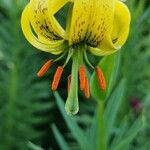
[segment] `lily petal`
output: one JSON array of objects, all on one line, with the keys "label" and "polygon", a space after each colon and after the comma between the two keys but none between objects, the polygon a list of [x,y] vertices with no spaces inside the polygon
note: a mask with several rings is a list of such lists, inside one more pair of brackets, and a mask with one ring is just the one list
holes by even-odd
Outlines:
[{"label": "lily petal", "polygon": [[48,6],[48,8],[49,18],[51,22],[51,25],[54,31],[56,31],[61,37],[65,38],[65,32],[64,30],[58,22],[54,16],[54,14],[56,14],[65,4],[66,6],[66,2],[67,3],[71,0],[49,0],[48,3],[49,8]]},{"label": "lily petal", "polygon": [[104,39],[104,38],[107,34],[111,32],[112,28],[114,12],[114,8],[115,2],[117,0],[93,0],[93,3],[90,20],[90,25],[89,25],[86,37],[86,40],[88,44],[94,47],[96,47],[101,44],[101,43]]},{"label": "lily petal", "polygon": [[67,39],[69,39],[69,35],[71,24],[71,20],[73,7],[73,3],[71,4],[70,5],[67,16],[66,21],[66,26],[65,39],[69,40]]},{"label": "lily petal", "polygon": [[[49,11],[49,1],[47,0],[31,0],[29,4],[29,15],[31,23],[32,26],[37,35],[42,37],[48,40],[53,40],[61,39],[63,34],[64,34],[64,31],[59,24],[55,19],[50,19],[55,16],[53,16],[52,12]],[[56,25],[57,22],[57,27],[53,28],[54,20]]]},{"label": "lily petal", "polygon": [[50,41],[42,40],[35,36],[33,32],[30,24],[29,15],[30,11],[29,10],[30,8],[29,3],[24,10],[22,14],[21,20],[21,24],[23,32],[26,38],[32,45],[38,49],[42,50],[46,52],[49,52],[53,54],[59,54],[64,51],[64,40]]},{"label": "lily petal", "polygon": [[114,47],[120,47],[126,42],[129,32],[130,23],[131,19],[130,13],[126,5],[122,2],[118,0],[116,3],[115,8],[114,24],[112,34],[111,36],[113,44],[114,44]]},{"label": "lily petal", "polygon": [[57,13],[66,3],[71,2],[71,0],[49,0],[50,13],[51,12],[53,14]]},{"label": "lily petal", "polygon": [[101,49],[97,47],[93,47],[89,46],[88,47],[87,49],[93,54],[97,56],[104,56],[112,54],[118,50],[109,51],[106,51]]},{"label": "lily petal", "polygon": [[115,4],[115,7],[114,18],[112,31],[104,37],[104,39],[97,48],[91,47],[89,47],[90,52],[96,55],[100,56],[105,55],[109,55],[115,52],[120,49],[125,42],[127,38],[129,33],[129,29],[131,18],[130,13],[128,9],[124,3],[118,0],[117,0]]},{"label": "lily petal", "polygon": [[91,10],[91,6],[92,2],[91,0],[75,0],[74,2],[74,6],[73,6],[71,22],[69,34],[69,45],[73,45],[73,44],[81,42],[83,40],[84,40],[87,30],[89,23],[89,19]]}]

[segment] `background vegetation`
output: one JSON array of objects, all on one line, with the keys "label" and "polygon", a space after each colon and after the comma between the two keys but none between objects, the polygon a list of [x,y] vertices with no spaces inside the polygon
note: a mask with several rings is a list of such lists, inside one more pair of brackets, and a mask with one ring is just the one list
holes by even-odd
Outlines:
[{"label": "background vegetation", "polygon": [[[74,117],[67,116],[64,110],[64,103],[67,96],[66,91],[68,70],[67,67],[60,85],[59,91],[53,94],[49,87],[55,68],[52,68],[46,76],[42,79],[37,79],[36,72],[45,60],[54,57],[47,53],[41,52],[35,49],[25,40],[20,27],[20,19],[22,11],[28,0],[0,0],[0,150],[44,150],[57,149],[66,150],[70,149],[77,150],[92,150],[96,149],[96,145],[100,145],[97,149],[132,150],[148,150],[150,145],[150,59],[150,4],[149,0],[128,0],[127,3],[130,9],[132,16],[131,30],[130,35],[126,44],[117,54],[105,58],[98,64],[105,67],[106,71],[112,68],[116,72],[113,72],[112,76],[115,82],[111,91],[104,104],[104,114],[101,114],[103,109],[98,107],[103,105],[98,102],[94,101],[92,97],[88,100],[80,93],[80,111],[78,115]],[[91,61],[96,64],[103,58],[101,58],[90,56]],[[61,12],[60,21],[62,22],[65,17],[65,7]],[[101,122],[104,116],[105,131],[103,128]],[[107,67],[110,61],[113,62],[111,66]],[[92,76],[92,71],[88,73]],[[104,144],[104,148],[100,146]]]}]

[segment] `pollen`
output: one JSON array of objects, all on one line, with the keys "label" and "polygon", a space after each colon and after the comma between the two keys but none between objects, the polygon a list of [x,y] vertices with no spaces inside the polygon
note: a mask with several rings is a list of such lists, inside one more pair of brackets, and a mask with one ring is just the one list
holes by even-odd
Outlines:
[{"label": "pollen", "polygon": [[57,69],[53,79],[52,86],[52,88],[50,88],[54,91],[58,89],[57,88],[59,84],[63,71],[63,67],[61,66],[60,65]]},{"label": "pollen", "polygon": [[41,68],[37,74],[38,77],[42,77],[52,65],[53,64],[53,60],[48,60]]},{"label": "pollen", "polygon": [[85,67],[84,66],[80,66],[79,69],[79,74],[80,86],[80,90],[84,90],[85,86],[85,82],[86,74]]},{"label": "pollen", "polygon": [[90,91],[89,86],[88,79],[89,78],[85,77],[85,84],[84,93],[86,98],[89,98],[90,96]]},{"label": "pollen", "polygon": [[104,91],[106,90],[106,82],[105,77],[102,70],[97,66],[95,69],[96,70],[96,74],[98,81],[99,86],[103,92]]}]

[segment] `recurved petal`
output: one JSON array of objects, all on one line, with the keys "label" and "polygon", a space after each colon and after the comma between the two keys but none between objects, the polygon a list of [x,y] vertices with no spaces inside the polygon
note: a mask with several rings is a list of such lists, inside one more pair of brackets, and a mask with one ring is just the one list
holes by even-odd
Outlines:
[{"label": "recurved petal", "polygon": [[[31,24],[36,34],[41,37],[46,39],[47,40],[55,40],[63,38],[64,32],[65,32],[58,22],[56,20],[52,11],[49,11],[49,10],[52,6],[49,5],[49,0],[31,0],[29,4],[29,16]],[[57,26],[54,26],[55,25]]]},{"label": "recurved petal", "polygon": [[115,49],[108,51],[104,50],[97,47],[94,47],[88,46],[88,50],[93,54],[97,56],[103,56],[112,54],[118,50],[116,50]]},{"label": "recurved petal", "polygon": [[119,48],[117,47],[122,47],[122,45],[126,42],[129,32],[131,18],[130,13],[126,5],[122,2],[118,0],[115,5],[115,12],[114,21],[113,28],[111,36],[112,41],[114,45],[114,47]]},{"label": "recurved petal", "polygon": [[91,11],[91,7],[92,1],[90,0],[74,0],[74,4],[72,12],[71,22],[69,30],[69,44],[71,45],[81,42],[85,37],[89,23],[90,15]]},{"label": "recurved petal", "polygon": [[54,15],[55,14],[66,4],[71,0],[49,0],[48,3],[48,7],[49,5],[48,10],[49,15],[50,13],[49,17],[51,24],[52,27],[54,31],[56,31],[61,37],[65,38],[65,32],[63,28],[61,26],[56,19]]},{"label": "recurved petal", "polygon": [[51,54],[56,54],[56,55],[61,53],[62,51],[63,53],[64,47],[64,40],[50,41],[42,40],[40,39],[35,35],[34,34],[31,27],[29,18],[30,10],[29,12],[30,7],[29,9],[29,3],[25,8],[22,14],[21,21],[21,26],[24,34],[26,38],[32,45],[38,49],[48,52],[53,53]]},{"label": "recurved petal", "polygon": [[71,0],[49,0],[49,11],[53,14],[57,13],[66,3],[71,2]]},{"label": "recurved petal", "polygon": [[105,36],[103,41],[102,41],[98,47],[99,48],[89,47],[89,49],[93,54],[101,56],[104,55],[108,55],[113,53],[120,49],[125,42],[128,36],[130,24],[131,16],[130,18],[130,13],[126,5],[120,1],[118,0],[115,3],[114,21],[113,22],[112,27],[113,27],[111,31]]}]

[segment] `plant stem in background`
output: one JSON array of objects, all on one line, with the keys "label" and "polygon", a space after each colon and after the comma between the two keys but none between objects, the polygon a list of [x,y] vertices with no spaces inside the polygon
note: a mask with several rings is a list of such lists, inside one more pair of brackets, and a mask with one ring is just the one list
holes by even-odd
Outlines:
[{"label": "plant stem in background", "polygon": [[97,150],[106,150],[106,144],[105,140],[106,142],[105,136],[104,121],[104,101],[100,100],[99,99],[97,107],[97,111],[98,125],[97,140]]}]

